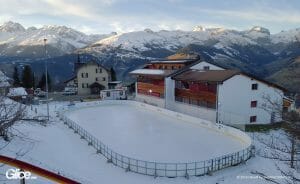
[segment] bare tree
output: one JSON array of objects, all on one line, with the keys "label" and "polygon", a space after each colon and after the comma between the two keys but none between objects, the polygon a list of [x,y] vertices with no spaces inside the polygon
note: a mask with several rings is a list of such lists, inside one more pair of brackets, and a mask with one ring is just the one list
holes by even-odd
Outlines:
[{"label": "bare tree", "polygon": [[9,131],[12,126],[24,117],[25,111],[25,106],[10,99],[4,96],[0,96],[0,136],[4,138],[5,140],[9,140]]},{"label": "bare tree", "polygon": [[289,141],[286,141],[286,139],[282,140],[282,137],[278,136],[278,137],[271,136],[270,139],[265,140],[257,138],[257,140],[268,148],[272,150],[272,152],[268,154],[262,154],[263,157],[276,160],[280,162],[286,163],[289,167],[284,167],[276,164],[277,169],[279,170],[282,175],[286,177],[285,183],[292,184],[300,182],[300,178],[296,176],[295,172],[295,165],[297,161],[297,156],[299,157],[300,151],[297,150],[297,144],[300,140],[300,113],[293,109],[288,111],[283,111],[283,104],[282,99],[284,98],[283,94],[279,94],[283,97],[281,99],[273,100],[270,96],[266,95],[263,97],[265,101],[261,107],[261,108],[269,113],[276,118],[282,119],[282,128],[284,131],[282,134],[287,137]]}]

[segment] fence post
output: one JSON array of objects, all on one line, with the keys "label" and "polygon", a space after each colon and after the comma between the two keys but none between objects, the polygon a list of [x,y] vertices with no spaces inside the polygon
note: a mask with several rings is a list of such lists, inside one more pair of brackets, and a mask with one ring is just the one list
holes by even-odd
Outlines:
[{"label": "fence post", "polygon": [[155,167],[154,178],[158,177],[157,176],[157,166],[155,161]]},{"label": "fence post", "polygon": [[130,171],[130,159],[128,157],[129,164],[128,162],[128,166],[125,171],[128,172]]},{"label": "fence post", "polygon": [[185,178],[188,179],[189,179],[188,169],[187,166],[187,162],[186,164],[186,169]]}]

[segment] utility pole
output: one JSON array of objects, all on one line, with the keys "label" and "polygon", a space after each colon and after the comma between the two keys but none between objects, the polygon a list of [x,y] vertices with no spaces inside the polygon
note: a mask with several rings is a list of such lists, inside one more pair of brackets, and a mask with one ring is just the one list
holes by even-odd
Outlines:
[{"label": "utility pole", "polygon": [[47,108],[47,118],[49,122],[49,102],[48,87],[48,74],[47,59],[47,53],[46,44],[47,40],[48,39],[44,38],[44,42],[45,56],[45,73],[46,85],[45,83],[46,88],[46,92]]}]

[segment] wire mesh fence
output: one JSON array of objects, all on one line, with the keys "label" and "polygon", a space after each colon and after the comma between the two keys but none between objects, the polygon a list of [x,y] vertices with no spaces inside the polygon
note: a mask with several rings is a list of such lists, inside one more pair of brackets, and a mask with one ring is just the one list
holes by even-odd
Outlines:
[{"label": "wire mesh fence", "polygon": [[107,162],[124,169],[128,172],[133,172],[141,174],[146,175],[157,177],[184,177],[188,178],[191,176],[200,176],[208,174],[228,167],[235,166],[246,161],[251,158],[254,154],[254,147],[250,145],[246,148],[240,151],[203,161],[192,162],[186,163],[167,163],[155,162],[140,160],[128,157],[118,153],[109,148],[109,147],[99,140],[92,135],[76,123],[65,116],[61,111],[60,116],[64,123],[77,134],[81,136],[79,137],[86,140],[89,146],[91,146],[95,148],[98,154],[102,154],[107,160]]}]

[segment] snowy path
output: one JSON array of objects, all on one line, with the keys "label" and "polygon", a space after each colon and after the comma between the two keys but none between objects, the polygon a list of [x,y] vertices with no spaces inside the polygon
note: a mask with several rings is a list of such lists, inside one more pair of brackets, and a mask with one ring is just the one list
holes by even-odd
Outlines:
[{"label": "snowy path", "polygon": [[113,150],[119,153],[133,158],[150,161],[165,162],[189,162],[200,161],[209,159],[238,151],[243,149],[247,146],[232,137],[226,136],[215,131],[168,116],[152,111],[137,107],[129,104],[107,105],[109,104],[95,107],[84,108],[70,112],[67,116],[73,120],[97,138],[106,144]]}]

